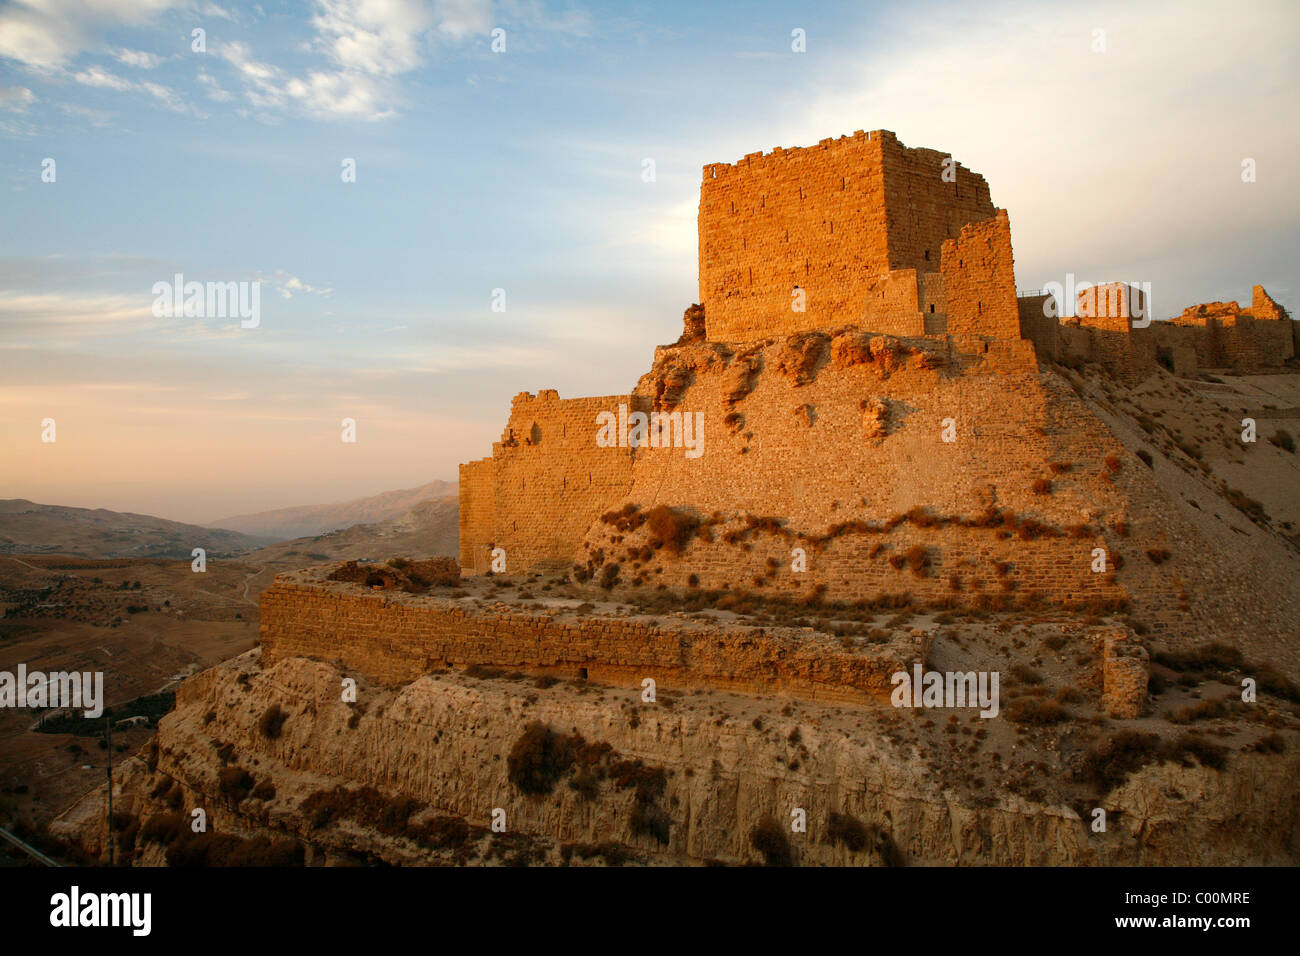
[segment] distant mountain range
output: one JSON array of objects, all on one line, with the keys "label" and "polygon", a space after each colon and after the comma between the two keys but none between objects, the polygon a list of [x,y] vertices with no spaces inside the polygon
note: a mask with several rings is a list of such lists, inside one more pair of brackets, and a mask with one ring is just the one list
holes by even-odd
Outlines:
[{"label": "distant mountain range", "polygon": [[244,534],[277,540],[284,540],[311,537],[360,524],[372,525],[400,518],[421,503],[457,495],[458,483],[436,480],[416,488],[386,492],[370,497],[329,504],[301,506],[230,517],[206,523],[208,527],[233,529]]},{"label": "distant mountain range", "polygon": [[92,558],[128,558],[157,557],[189,559],[193,548],[201,547],[214,556],[246,551],[266,546],[272,539],[220,528],[203,527],[147,515],[34,503],[24,499],[2,499],[0,503],[0,553],[56,553]]},{"label": "distant mountain range", "polygon": [[374,524],[362,524],[273,544],[247,555],[245,559],[279,566],[300,567],[329,560],[360,559],[382,560],[393,557],[457,556],[459,543],[458,526],[458,498],[454,494],[421,502],[397,517]]},{"label": "distant mountain range", "polygon": [[0,554],[61,554],[90,558],[190,558],[193,547],[202,547],[212,556],[235,555],[272,565],[299,566],[330,560],[365,558],[455,556],[458,551],[458,501],[456,483],[434,481],[415,489],[399,490],[343,503],[297,507],[230,518],[205,527],[152,516],[36,503],[22,499],[0,499]]}]

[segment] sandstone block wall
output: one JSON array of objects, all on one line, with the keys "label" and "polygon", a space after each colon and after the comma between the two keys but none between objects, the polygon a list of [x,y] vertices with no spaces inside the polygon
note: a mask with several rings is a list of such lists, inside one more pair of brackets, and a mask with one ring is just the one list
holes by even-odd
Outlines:
[{"label": "sandstone block wall", "polygon": [[[713,163],[704,169],[699,218],[700,293],[710,340],[741,341],[849,322],[870,323],[877,314],[929,311],[919,300],[916,276],[937,271],[941,244],[968,223],[989,218],[995,212],[984,178],[952,163],[955,182],[944,182],[946,153],[904,147],[890,131],[859,132],[850,137],[824,140],[814,147],[750,154],[736,164]],[[797,286],[806,295],[807,307],[802,313],[792,310],[792,292]],[[911,270],[910,279],[890,289],[889,272]]]},{"label": "sandstone block wall", "polygon": [[[1043,294],[1019,296],[1017,300],[1019,319],[1020,336],[1033,342],[1037,356],[1047,360],[1055,360],[1058,356],[1059,308],[1055,307],[1052,294]],[[1052,314],[1048,315],[1049,303],[1052,307]]]},{"label": "sandstone block wall", "polygon": [[[1080,405],[1074,393],[1040,372],[1030,342],[967,338],[899,340],[848,330],[837,335],[813,334],[736,352],[714,343],[659,349],[655,368],[637,386],[639,395],[656,395],[663,380],[690,378],[682,402],[705,415],[706,452],[696,460],[672,450],[643,450],[634,458],[632,487],[608,508],[670,506],[706,519],[716,511],[728,519],[711,530],[712,541],[697,535],[681,555],[644,556],[648,533],[624,534],[605,522],[595,523],[575,561],[582,566],[594,553],[619,564],[619,585],[718,588],[800,597],[820,586],[828,599],[849,601],[906,593],[921,601],[977,603],[982,595],[1018,599],[1036,595],[1053,603],[1123,600],[1124,588],[1112,575],[1091,573],[1092,548],[1109,544],[1110,524],[1126,515],[1124,499],[1102,477],[1105,459],[1124,450]],[[1071,533],[1029,541],[1006,529],[904,521],[886,530],[856,532],[854,522],[882,525],[917,508],[938,519],[973,518],[993,506]],[[744,532],[747,517],[779,519],[783,531]],[[920,574],[897,562],[912,548],[924,549],[927,563]],[[806,550],[807,570],[793,571],[794,547]],[[809,542],[838,525],[847,528],[818,547]],[[743,395],[735,389],[735,370],[749,368]],[[1069,465],[1069,472],[1055,477],[1047,466],[1056,459]],[[943,421],[952,418],[954,442],[943,441]],[[1037,493],[1033,484],[1049,478],[1050,493]]]},{"label": "sandstone block wall", "polygon": [[459,465],[459,562],[462,570],[471,573],[483,573],[489,569],[489,543],[495,538],[495,489],[492,458],[486,458]]},{"label": "sandstone block wall", "polygon": [[1193,374],[1199,369],[1228,368],[1243,373],[1279,366],[1300,353],[1300,324],[1291,319],[1260,285],[1254,286],[1251,309],[1242,310],[1236,302],[1211,302],[1190,307],[1174,318],[1135,327],[1134,320],[1148,313],[1143,294],[1124,283],[1105,283],[1080,290],[1075,317],[1063,323],[1038,311],[1048,295],[1020,296],[1020,335],[1033,341],[1038,355],[1043,359],[1070,358],[1099,363],[1115,378],[1132,385],[1154,372],[1158,363],[1179,374]]},{"label": "sandstone block wall", "polygon": [[[920,272],[935,272],[943,241],[957,236],[964,225],[989,219],[996,212],[987,183],[983,177],[953,162],[950,154],[926,148],[907,148],[891,133],[881,131],[886,188],[885,195],[890,269],[912,268]],[[955,177],[953,182],[944,182],[945,162]]]},{"label": "sandstone block wall", "polygon": [[899,636],[894,643],[845,650],[837,640],[809,629],[752,627],[642,618],[598,617],[494,607],[481,609],[452,599],[368,590],[360,585],[327,581],[328,568],[277,575],[272,587],[261,593],[259,617],[264,667],[292,657],[324,658],[386,685],[406,683],[439,668],[477,664],[639,688],[647,676],[664,688],[710,688],[765,695],[786,694],[804,699],[857,703],[889,697],[891,675],[925,660],[928,637],[922,630]]},{"label": "sandstone block wall", "polygon": [[1149,655],[1145,648],[1129,638],[1125,630],[1103,635],[1103,684],[1102,707],[1113,718],[1130,719],[1140,717],[1146,701],[1149,677]]},{"label": "sandstone block wall", "polygon": [[617,414],[619,404],[648,408],[646,401],[627,395],[563,400],[555,390],[542,390],[536,395],[524,391],[514,398],[508,424],[490,459],[473,463],[462,471],[461,562],[467,572],[487,571],[491,549],[504,548],[507,573],[538,567],[566,567],[585,530],[610,501],[623,496],[631,479],[632,449],[597,446],[597,414],[607,411]]},{"label": "sandstone block wall", "polygon": [[1020,308],[1017,302],[1009,222],[1006,212],[1000,209],[991,219],[962,227],[959,237],[943,242],[941,267],[946,303],[948,333],[952,335],[977,335],[1016,340],[1020,338]]},{"label": "sandstone block wall", "polygon": [[1155,346],[1152,337],[1133,327],[1134,317],[1146,314],[1146,303],[1142,291],[1132,289],[1127,283],[1104,283],[1085,288],[1078,293],[1076,312],[1078,326],[1088,331],[1086,354],[1077,356],[1099,363],[1115,378],[1129,384],[1139,381],[1154,371],[1156,360]]},{"label": "sandstone block wall", "polygon": [[1250,311],[1255,318],[1269,320],[1284,320],[1289,318],[1288,312],[1269,296],[1265,289],[1260,285],[1254,285],[1252,289],[1252,303]]},{"label": "sandstone block wall", "polygon": [[[1296,355],[1296,323],[1290,320],[1287,312],[1272,299],[1262,287],[1257,285],[1253,289],[1251,309],[1242,310],[1236,302],[1211,302],[1189,307],[1168,322],[1174,327],[1193,330],[1189,340],[1195,349],[1197,365],[1206,368],[1229,368],[1245,372],[1281,365]],[[1161,333],[1159,344],[1166,345],[1173,333]]]}]

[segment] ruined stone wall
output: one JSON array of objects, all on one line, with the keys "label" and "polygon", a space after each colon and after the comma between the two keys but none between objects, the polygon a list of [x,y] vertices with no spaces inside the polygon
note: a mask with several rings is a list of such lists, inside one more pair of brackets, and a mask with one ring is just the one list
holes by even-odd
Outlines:
[{"label": "ruined stone wall", "polygon": [[[904,147],[892,133],[882,132],[882,150],[885,174],[886,221],[890,269],[912,268],[920,272],[936,272],[943,241],[957,236],[965,225],[990,219],[996,212],[987,183],[983,177],[953,162],[950,154],[930,149]],[[945,167],[949,170],[950,183],[944,180]]]},{"label": "ruined stone wall", "polygon": [[1290,318],[1287,310],[1278,304],[1266,291],[1261,285],[1253,285],[1252,290],[1252,304],[1249,312],[1257,319],[1266,320],[1284,320]]},{"label": "ruined stone wall", "polygon": [[1076,312],[1079,327],[1089,331],[1087,359],[1103,366],[1112,377],[1128,384],[1134,384],[1152,373],[1156,364],[1155,346],[1150,336],[1135,333],[1133,326],[1135,316],[1147,314],[1144,294],[1121,282],[1094,285],[1079,291]]},{"label": "ruined stone wall", "polygon": [[[1039,356],[1075,359],[1100,363],[1112,375],[1130,384],[1151,375],[1158,363],[1180,375],[1194,374],[1198,369],[1230,368],[1238,372],[1251,372],[1281,365],[1299,353],[1298,324],[1258,285],[1253,288],[1252,309],[1244,310],[1235,302],[1212,302],[1191,306],[1172,319],[1135,325],[1133,320],[1148,313],[1143,294],[1124,283],[1104,283],[1080,290],[1075,317],[1062,325],[1055,320],[1043,321],[1030,305],[1044,297],[1021,297],[1021,334],[1034,341]],[[1050,353],[1055,339],[1055,354]]]},{"label": "ruined stone wall", "polygon": [[1008,215],[1000,209],[992,218],[962,228],[959,237],[943,242],[941,269],[946,300],[948,333],[952,335],[976,335],[1015,340],[1020,338],[1020,313],[1016,295],[1013,258]]},{"label": "ruined stone wall", "polygon": [[1253,363],[1254,368],[1280,365],[1295,355],[1294,341],[1291,321],[1284,319],[1275,319],[1265,318],[1255,315],[1250,320],[1254,351],[1252,355],[1248,353],[1246,360]]},{"label": "ruined stone wall", "polygon": [[694,621],[578,615],[554,611],[476,607],[468,601],[391,592],[374,592],[359,585],[327,581],[325,568],[276,575],[273,585],[261,594],[259,614],[263,665],[269,667],[290,657],[326,659],[381,683],[401,684],[446,666],[485,665],[638,688],[647,676],[666,688],[710,688],[762,695],[787,694],[805,699],[856,703],[888,697],[891,675],[925,659],[927,639],[923,631],[898,636],[897,642],[848,650],[830,636],[795,628],[713,624]]},{"label": "ruined stone wall", "polygon": [[1258,319],[1243,311],[1225,311],[1214,314],[1199,313],[1189,310],[1170,321],[1175,327],[1191,331],[1190,341],[1195,351],[1198,365],[1207,368],[1231,368],[1241,373],[1281,365],[1296,354],[1292,322],[1284,319]]},{"label": "ruined stone wall", "polygon": [[[818,146],[751,154],[735,164],[711,164],[704,169],[699,218],[700,297],[705,306],[708,338],[718,341],[742,341],[853,322],[871,324],[877,315],[890,322],[896,312],[922,312],[915,275],[937,271],[941,243],[967,223],[989,218],[995,212],[984,179],[955,163],[951,165],[955,182],[943,181],[945,154],[926,149],[907,149],[888,130],[823,140]],[[797,286],[807,299],[804,312],[792,309],[792,294]],[[912,269],[909,279],[890,281],[889,272]]]},{"label": "ruined stone wall", "polygon": [[[927,334],[942,334],[946,329],[946,299],[944,291],[942,272],[934,271],[919,273],[919,307],[925,317]],[[933,328],[932,323],[937,319],[941,321],[942,328]]]},{"label": "ruined stone wall", "polygon": [[[567,566],[572,552],[592,521],[610,501],[625,493],[631,476],[631,451],[625,448],[597,446],[597,414],[634,401],[630,395],[562,400],[555,390],[542,390],[536,395],[521,393],[513,399],[510,419],[485,468],[490,468],[492,486],[491,533],[486,533],[486,506],[462,526],[461,554],[472,559],[462,564],[466,571],[483,571],[488,550],[496,546],[506,551],[506,573],[522,568]],[[469,495],[481,494],[484,486],[480,473],[472,472]]]},{"label": "ruined stone wall", "polygon": [[[1122,581],[1090,570],[1092,547],[1110,547],[1111,526],[1126,516],[1126,502],[1103,477],[1106,459],[1124,450],[1055,378],[1040,372],[1029,341],[892,339],[851,330],[839,334],[811,333],[743,351],[713,343],[659,350],[654,370],[638,384],[638,394],[657,395],[665,378],[692,382],[677,400],[705,416],[705,454],[693,461],[674,449],[644,450],[635,458],[632,487],[623,501],[648,509],[660,503],[707,519],[716,511],[726,520],[694,538],[680,556],[653,548],[645,530],[625,534],[605,521],[593,525],[577,563],[618,564],[619,585],[719,588],[801,597],[820,587],[829,599],[849,600],[907,593],[920,600],[978,603],[980,594],[1018,599],[1034,593],[1052,602],[1122,599]],[[1056,528],[1056,534],[1026,541],[1016,529],[962,527],[957,519],[972,519],[992,507]],[[748,517],[779,519],[781,529],[746,530]],[[918,574],[904,559],[911,548],[924,549],[925,565]],[[807,551],[807,571],[793,570],[795,547]],[[915,509],[936,520],[905,520],[882,527]],[[942,440],[947,418],[953,419],[954,442]],[[1058,476],[1047,465],[1054,460],[1069,468]]]},{"label": "ruined stone wall", "polygon": [[1019,296],[1017,300],[1019,319],[1020,337],[1032,341],[1038,356],[1045,360],[1055,360],[1058,356],[1059,308],[1052,308],[1052,314],[1048,314],[1049,304],[1053,302],[1053,296],[1048,293],[1029,296]]},{"label": "ruined stone wall", "polygon": [[1138,339],[1145,338],[1150,340],[1149,348],[1153,349],[1159,364],[1178,375],[1193,375],[1198,371],[1197,339],[1201,331],[1192,327],[1176,325],[1167,321],[1156,321],[1146,328],[1133,330],[1133,336]]},{"label": "ruined stone wall", "polygon": [[1284,309],[1271,298],[1262,286],[1256,285],[1252,291],[1251,309],[1242,310],[1236,302],[1210,302],[1189,307],[1169,321],[1172,326],[1194,330],[1190,340],[1195,350],[1198,365],[1205,368],[1231,368],[1242,373],[1281,365],[1298,354],[1295,326]]},{"label": "ruined stone wall", "polygon": [[489,545],[495,534],[495,488],[492,459],[487,458],[459,465],[459,562],[463,571],[470,573],[482,573],[489,569]]}]

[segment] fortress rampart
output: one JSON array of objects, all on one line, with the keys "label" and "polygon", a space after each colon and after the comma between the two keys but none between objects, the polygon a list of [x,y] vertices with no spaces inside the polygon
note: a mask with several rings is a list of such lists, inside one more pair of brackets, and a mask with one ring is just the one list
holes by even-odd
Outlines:
[{"label": "fortress rampart", "polygon": [[[1169,503],[1140,462],[1049,362],[1091,362],[1112,379],[1135,384],[1164,366],[1178,372],[1221,366],[1245,369],[1279,364],[1295,355],[1295,322],[1258,286],[1248,310],[1229,303],[1200,305],[1172,322],[1145,323],[1147,304],[1131,286],[1093,286],[1063,322],[1049,294],[1017,295],[1009,215],[993,206],[985,181],[938,151],[906,148],[885,130],[705,167],[699,216],[701,303],[687,310],[681,339],[656,351],[653,367],[628,395],[562,400],[555,391],[519,394],[493,456],[461,467],[461,565],[467,573],[486,572],[498,547],[509,575],[557,570],[577,581],[647,591],[706,589],[852,603],[887,598],[947,607],[1137,606],[1155,628],[1187,625],[1183,583],[1206,569],[1157,570],[1149,556],[1185,538],[1166,515]],[[698,415],[702,444],[698,458],[678,448],[597,441],[598,415]],[[796,548],[806,553],[807,566],[796,570]]]},{"label": "fortress rampart", "polygon": [[481,665],[638,688],[647,676],[666,688],[707,688],[767,695],[784,694],[809,700],[856,703],[889,697],[891,675],[925,659],[928,638],[922,630],[900,635],[891,643],[846,650],[835,638],[806,629],[736,625],[568,614],[559,609],[530,611],[497,606],[484,608],[450,598],[372,591],[364,586],[327,580],[328,567],[278,575],[260,599],[260,631],[264,667],[290,657],[325,658],[383,684],[406,683],[441,667]]},{"label": "fortress rampart", "polygon": [[587,528],[609,501],[625,493],[631,481],[632,449],[599,447],[595,441],[597,413],[623,405],[648,410],[649,402],[631,395],[562,399],[555,390],[545,389],[534,395],[524,391],[513,398],[510,417],[500,441],[494,444],[492,457],[461,465],[460,564],[467,571],[481,573],[489,570],[493,547],[509,544],[507,571],[541,566],[566,567]]},{"label": "fortress rampart", "polygon": [[1061,358],[1095,362],[1119,380],[1132,385],[1153,373],[1158,364],[1177,374],[1191,374],[1201,369],[1230,369],[1238,373],[1278,367],[1297,355],[1300,327],[1259,285],[1253,287],[1251,308],[1243,309],[1235,302],[1213,302],[1190,307],[1170,320],[1152,321],[1143,294],[1126,283],[1104,283],[1080,290],[1074,317],[1057,322],[1055,303],[1047,296],[1021,297],[1021,329],[1034,340],[1041,358]]}]

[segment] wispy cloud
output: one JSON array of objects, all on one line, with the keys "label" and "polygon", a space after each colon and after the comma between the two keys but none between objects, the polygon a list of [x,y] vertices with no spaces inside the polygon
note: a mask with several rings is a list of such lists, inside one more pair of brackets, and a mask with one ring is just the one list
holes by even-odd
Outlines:
[{"label": "wispy cloud", "polygon": [[37,98],[30,89],[20,86],[12,86],[8,87],[0,86],[0,109],[10,110],[24,114]]},{"label": "wispy cloud", "polygon": [[84,51],[101,48],[103,35],[113,28],[143,25],[168,10],[185,5],[189,0],[132,0],[128,2],[110,3],[97,0],[14,0],[0,12],[0,57],[11,59],[37,71],[55,71]]},{"label": "wispy cloud", "polygon": [[163,60],[162,56],[144,51],[127,49],[120,49],[113,54],[119,63],[127,66],[144,69],[155,69]]},{"label": "wispy cloud", "polygon": [[258,274],[257,279],[262,282],[269,285],[284,299],[292,299],[297,294],[329,295],[333,292],[332,288],[314,286],[305,282],[297,276],[290,275],[283,270],[276,270],[269,274]]},{"label": "wispy cloud", "polygon": [[91,66],[85,70],[74,73],[72,78],[76,82],[89,87],[102,88],[120,92],[135,91],[144,93],[153,97],[168,109],[178,112],[185,112],[188,108],[183,99],[176,91],[156,82],[148,81],[140,82],[126,79],[97,66]]}]

